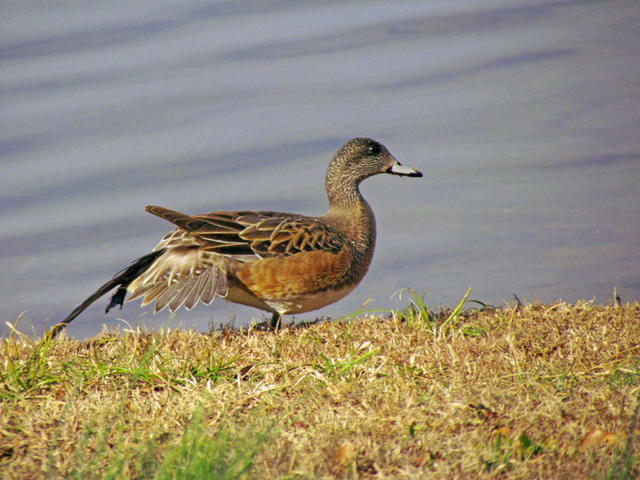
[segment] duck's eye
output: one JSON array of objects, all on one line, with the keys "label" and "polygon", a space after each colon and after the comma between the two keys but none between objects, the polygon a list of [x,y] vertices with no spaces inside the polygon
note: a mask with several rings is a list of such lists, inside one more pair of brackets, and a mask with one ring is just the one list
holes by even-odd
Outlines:
[{"label": "duck's eye", "polygon": [[380,154],[381,150],[381,148],[379,144],[375,143],[374,144],[370,144],[367,148],[367,153],[370,155],[376,155]]}]

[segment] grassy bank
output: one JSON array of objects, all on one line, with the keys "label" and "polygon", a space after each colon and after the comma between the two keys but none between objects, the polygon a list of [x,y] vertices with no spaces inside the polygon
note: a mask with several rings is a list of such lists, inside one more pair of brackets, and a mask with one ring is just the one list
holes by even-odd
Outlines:
[{"label": "grassy bank", "polygon": [[417,300],[413,306],[395,314],[285,328],[278,333],[229,329],[206,334],[189,331],[174,331],[105,333],[83,342],[63,338],[48,342],[18,335],[0,341],[0,396],[0,478],[128,478],[189,479],[221,478],[296,479],[335,478],[637,478],[640,474],[640,304],[604,307],[591,304],[511,307],[470,312],[429,314]]}]

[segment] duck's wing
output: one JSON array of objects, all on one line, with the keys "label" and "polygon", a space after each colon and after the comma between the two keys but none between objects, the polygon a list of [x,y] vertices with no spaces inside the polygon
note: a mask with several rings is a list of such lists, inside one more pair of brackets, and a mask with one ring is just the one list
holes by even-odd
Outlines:
[{"label": "duck's wing", "polygon": [[254,212],[216,212],[191,216],[162,207],[146,206],[147,211],[174,224],[178,227],[163,238],[155,250],[198,245],[199,250],[219,255],[243,262],[251,261],[278,256],[289,256],[300,252],[321,251],[336,253],[341,251],[347,241],[341,233],[314,218],[299,215],[268,211]]},{"label": "duck's wing", "polygon": [[189,310],[200,301],[208,305],[216,296],[226,297],[229,286],[229,273],[235,268],[234,263],[250,263],[274,257],[286,257],[302,252],[320,251],[338,253],[344,248],[346,243],[342,234],[313,218],[277,212],[216,212],[192,216],[157,206],[146,206],[147,211],[174,224],[178,227],[163,238],[154,251],[163,252],[148,268],[128,284],[122,286],[112,299],[110,306],[121,305],[126,292],[132,293],[128,300],[144,297],[143,305],[155,302],[155,313],[167,307],[173,312],[183,305]]}]

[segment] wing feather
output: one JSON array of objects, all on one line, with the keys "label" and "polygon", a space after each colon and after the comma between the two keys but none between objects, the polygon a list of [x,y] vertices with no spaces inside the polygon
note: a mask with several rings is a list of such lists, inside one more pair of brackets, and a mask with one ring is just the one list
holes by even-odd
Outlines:
[{"label": "wing feather", "polygon": [[184,304],[186,299],[191,292],[197,281],[197,277],[192,275],[183,280],[183,284],[178,291],[174,295],[168,305],[170,311],[174,312]]},{"label": "wing feather", "polygon": [[186,299],[184,304],[186,309],[190,310],[197,304],[201,297],[205,286],[207,273],[204,272],[197,277],[194,285]]},{"label": "wing feather", "polygon": [[178,295],[180,291],[187,279],[186,277],[182,279],[174,282],[175,283],[166,282],[164,291],[158,296],[155,302],[154,313],[157,313],[167,307],[176,295]]},{"label": "wing feather", "polygon": [[297,253],[320,250],[338,253],[343,247],[346,240],[340,232],[314,218],[291,214],[264,211],[260,212],[214,212],[207,214],[191,216],[160,207],[148,206],[147,211],[175,224],[179,228],[166,236],[157,248],[164,248],[180,245],[197,245],[199,249],[245,262],[282,255],[289,256]]},{"label": "wing feather", "polygon": [[205,275],[202,291],[201,298],[200,296],[202,302],[207,305],[211,303],[215,297],[216,286],[217,280],[217,275],[215,279],[212,271],[208,270],[202,274]]}]

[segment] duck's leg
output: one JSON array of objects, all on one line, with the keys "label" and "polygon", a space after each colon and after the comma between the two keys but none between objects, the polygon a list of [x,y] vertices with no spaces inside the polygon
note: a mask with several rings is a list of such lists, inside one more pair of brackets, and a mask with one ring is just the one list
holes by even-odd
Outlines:
[{"label": "duck's leg", "polygon": [[280,324],[282,316],[282,315],[278,313],[274,313],[272,316],[270,323],[271,328],[278,331]]}]

